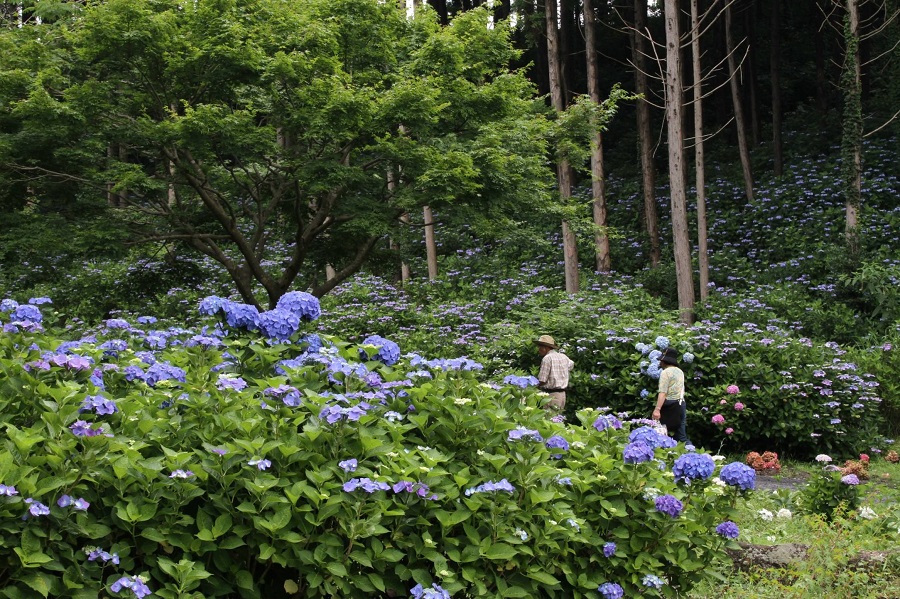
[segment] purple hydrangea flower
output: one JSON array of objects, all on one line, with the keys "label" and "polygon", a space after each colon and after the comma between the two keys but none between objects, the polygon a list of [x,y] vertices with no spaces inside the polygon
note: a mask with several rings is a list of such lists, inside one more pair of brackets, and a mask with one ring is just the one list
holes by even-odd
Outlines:
[{"label": "purple hydrangea flower", "polygon": [[543,441],[543,438],[537,430],[533,430],[522,427],[518,427],[508,432],[508,441],[530,440],[538,442]]},{"label": "purple hydrangea flower", "polygon": [[554,435],[549,438],[546,442],[546,447],[549,449],[559,449],[563,451],[569,451],[569,444],[566,439],[559,435]]},{"label": "purple hydrangea flower", "polygon": [[131,590],[131,591],[137,599],[142,599],[152,593],[144,582],[138,576],[131,576],[129,577],[121,577],[110,586],[110,591],[117,593],[125,589]]},{"label": "purple hydrangea flower", "polygon": [[[400,358],[400,347],[394,342],[377,335],[371,335],[363,340],[361,345],[373,345],[379,349],[373,357],[373,359],[380,361],[389,366],[394,365]],[[360,349],[360,359],[365,360],[369,359],[365,350]]]},{"label": "purple hydrangea flower", "polygon": [[8,497],[18,495],[18,492],[13,485],[0,484],[0,496],[6,496]]},{"label": "purple hydrangea flower", "polygon": [[411,595],[411,599],[451,599],[451,594],[439,585],[435,583],[429,588],[425,588],[420,584],[418,584],[410,590]]},{"label": "purple hydrangea flower", "polygon": [[609,428],[616,429],[621,429],[622,425],[621,421],[613,415],[610,414],[606,415],[601,415],[594,421],[593,426],[596,430],[601,432]]},{"label": "purple hydrangea flower", "polygon": [[276,305],[276,309],[286,310],[295,315],[298,319],[312,321],[318,319],[321,313],[320,301],[314,296],[305,292],[293,291],[285,294],[279,299]]},{"label": "purple hydrangea flower", "polygon": [[0,301],[0,312],[14,312],[18,308],[19,304],[14,300],[6,298]]},{"label": "purple hydrangea flower", "polygon": [[93,410],[97,415],[110,415],[118,411],[118,409],[114,401],[108,399],[99,395],[94,396],[87,396],[81,406],[78,412],[84,412]]},{"label": "purple hydrangea flower", "polygon": [[89,423],[83,420],[78,420],[69,427],[74,435],[80,437],[94,437],[103,434],[103,429],[99,426],[96,428],[92,428]]},{"label": "purple hydrangea flower", "polygon": [[623,452],[624,463],[629,464],[639,464],[653,459],[654,455],[654,448],[643,442],[638,441],[626,445]]},{"label": "purple hydrangea flower", "polygon": [[168,476],[171,478],[183,479],[187,479],[196,476],[193,472],[189,470],[180,469],[176,469]]},{"label": "purple hydrangea flower", "polygon": [[42,320],[42,315],[40,310],[36,306],[25,304],[19,304],[13,311],[11,317],[12,320],[23,321],[34,323],[40,323]]},{"label": "purple hydrangea flower", "polygon": [[64,493],[57,501],[57,505],[61,508],[67,507],[73,503],[72,497]]},{"label": "purple hydrangea flower", "polygon": [[357,459],[353,458],[341,461],[338,463],[339,467],[343,469],[346,472],[352,472],[356,470],[358,465]]},{"label": "purple hydrangea flower", "polygon": [[354,478],[346,482],[342,487],[345,492],[352,492],[359,488],[370,494],[379,491],[386,491],[391,489],[390,485],[384,482],[374,481],[366,477],[364,478]]},{"label": "purple hydrangea flower", "polygon": [[649,426],[643,426],[636,429],[629,434],[629,441],[633,443],[636,442],[642,442],[653,448],[665,448],[677,445],[677,441],[675,444],[670,444],[671,438],[666,435],[661,435],[653,428]]},{"label": "purple hydrangea flower", "polygon": [[256,466],[260,470],[265,470],[271,467],[271,461],[267,459],[262,459],[256,458],[249,461],[248,465],[252,466]]},{"label": "purple hydrangea flower", "polygon": [[610,557],[615,554],[617,548],[616,543],[612,542],[606,542],[603,546],[602,550],[605,557],[609,558]]},{"label": "purple hydrangea flower", "polygon": [[296,407],[302,404],[299,390],[292,386],[283,384],[276,387],[270,387],[264,390],[265,395],[281,400],[286,405],[290,407]]},{"label": "purple hydrangea flower", "polygon": [[73,505],[73,509],[80,511],[86,511],[90,507],[90,503],[83,498],[79,498],[74,501]]},{"label": "purple hydrangea flower", "polygon": [[598,587],[598,590],[604,599],[621,599],[624,595],[624,590],[618,583],[606,582]]},{"label": "purple hydrangea flower", "polygon": [[708,454],[686,453],[677,458],[672,469],[676,479],[682,481],[690,483],[693,480],[704,480],[711,477],[715,469],[715,462]]},{"label": "purple hydrangea flower", "polygon": [[730,521],[725,521],[718,525],[715,530],[718,534],[726,538],[731,539],[736,539],[739,535],[739,528],[734,522]]},{"label": "purple hydrangea flower", "polygon": [[673,518],[678,517],[684,508],[683,504],[678,499],[671,495],[661,495],[655,499],[655,507],[657,511],[664,513]]},{"label": "purple hydrangea flower", "polygon": [[735,486],[742,490],[753,490],[755,486],[756,471],[748,465],[738,462],[732,462],[722,468],[719,478],[728,485]]},{"label": "purple hydrangea flower", "polygon": [[117,553],[111,554],[99,548],[93,548],[88,554],[88,561],[96,561],[98,559],[104,563],[110,562],[116,565],[120,564],[120,559]]},{"label": "purple hydrangea flower", "polygon": [[[37,501],[32,498],[28,498],[24,500],[28,507],[28,513],[32,516],[37,517],[51,514],[50,513],[50,509],[45,505]],[[29,514],[26,514],[26,519]]]},{"label": "purple hydrangea flower", "polygon": [[245,380],[240,377],[236,377],[227,375],[219,375],[217,382],[217,388],[220,390],[232,389],[230,390],[240,391],[246,388],[248,384]]},{"label": "purple hydrangea flower", "polygon": [[841,477],[841,482],[844,484],[851,485],[855,486],[860,484],[860,481],[857,475],[853,474],[849,474]]},{"label": "purple hydrangea flower", "polygon": [[132,326],[126,320],[117,318],[113,318],[105,321],[105,325],[107,329],[131,330]]},{"label": "purple hydrangea flower", "polygon": [[292,312],[284,309],[275,308],[275,309],[260,313],[258,317],[258,327],[261,332],[270,338],[278,340],[283,342],[289,340],[292,335],[299,330],[300,324],[300,318]]}]

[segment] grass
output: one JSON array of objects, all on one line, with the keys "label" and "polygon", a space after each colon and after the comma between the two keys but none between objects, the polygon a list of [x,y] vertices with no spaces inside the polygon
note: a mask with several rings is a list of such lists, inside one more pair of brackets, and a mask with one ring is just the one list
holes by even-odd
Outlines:
[{"label": "grass", "polygon": [[[741,506],[737,523],[741,531],[740,541],[769,545],[799,543],[809,546],[808,558],[783,569],[757,569],[749,572],[727,571],[725,579],[719,583],[702,585],[686,596],[695,599],[727,599],[748,598],[797,599],[811,597],[826,599],[900,599],[900,465],[877,459],[870,464],[870,480],[859,486],[861,498],[860,511],[838,515],[830,524],[818,516],[800,513],[797,503],[798,491],[787,489],[757,491]],[[773,479],[802,485],[802,480],[815,472],[818,467],[814,464],[790,463],[782,464],[782,472]],[[884,562],[866,569],[851,566],[852,560],[861,553],[869,551],[892,552]],[[876,514],[870,518],[860,517],[865,506]],[[768,510],[774,516],[770,519],[762,517],[760,510]],[[782,509],[791,510],[790,518],[784,511],[781,518],[775,515]]]}]

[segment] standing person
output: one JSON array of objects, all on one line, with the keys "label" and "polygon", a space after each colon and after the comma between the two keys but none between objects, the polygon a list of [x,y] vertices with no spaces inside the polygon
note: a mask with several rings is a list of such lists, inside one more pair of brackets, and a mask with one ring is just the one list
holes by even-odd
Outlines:
[{"label": "standing person", "polygon": [[548,335],[542,335],[535,342],[538,347],[538,352],[541,357],[541,364],[538,376],[538,389],[548,393],[551,399],[544,407],[549,410],[560,412],[564,410],[566,402],[566,391],[569,381],[569,375],[575,363],[564,354],[557,351],[558,347],[552,337]]},{"label": "standing person", "polygon": [[689,443],[686,433],[686,404],[684,396],[684,372],[678,367],[677,352],[669,346],[664,351],[660,359],[661,370],[656,405],[652,415],[652,420],[658,420],[667,427],[668,434],[680,442]]}]

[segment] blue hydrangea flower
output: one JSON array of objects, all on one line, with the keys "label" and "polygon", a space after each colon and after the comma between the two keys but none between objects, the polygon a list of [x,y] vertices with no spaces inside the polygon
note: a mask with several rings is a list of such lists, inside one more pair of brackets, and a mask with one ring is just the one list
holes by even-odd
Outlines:
[{"label": "blue hydrangea flower", "polygon": [[651,362],[646,371],[647,375],[654,379],[659,379],[661,373],[661,369],[658,362]]},{"label": "blue hydrangea flower", "polygon": [[662,351],[655,349],[648,354],[648,359],[652,362],[658,362],[662,355]]},{"label": "blue hydrangea flower", "polygon": [[546,447],[549,449],[560,449],[564,451],[568,451],[569,445],[565,438],[559,435],[555,435],[546,440]]},{"label": "blue hydrangea flower", "polygon": [[656,590],[660,590],[665,584],[663,580],[657,576],[652,574],[648,574],[643,577],[642,581],[642,585],[648,588],[651,588]]},{"label": "blue hydrangea flower", "polygon": [[694,480],[704,480],[711,477],[715,469],[715,463],[711,456],[707,454],[687,453],[680,456],[676,459],[672,469],[676,479],[688,483]]},{"label": "blue hydrangea flower", "polygon": [[87,396],[81,406],[78,412],[84,412],[93,410],[97,415],[110,415],[118,411],[117,407],[114,401],[108,399],[99,395],[94,396]]},{"label": "blue hydrangea flower", "polygon": [[164,362],[156,362],[149,368],[143,376],[143,380],[152,387],[164,380],[174,380],[182,383],[186,381],[186,374],[184,370],[180,368]]},{"label": "blue hydrangea flower", "polygon": [[136,576],[125,577],[121,577],[110,586],[110,591],[117,593],[125,589],[127,589],[131,591],[137,599],[142,599],[152,593],[143,580]]},{"label": "blue hydrangea flower", "polygon": [[158,320],[156,317],[148,315],[140,316],[136,319],[138,323],[143,324],[155,324]]},{"label": "blue hydrangea flower", "polygon": [[225,301],[222,305],[222,309],[225,314],[225,319],[228,325],[235,328],[241,328],[249,330],[256,330],[258,326],[259,311],[255,306],[247,304]]},{"label": "blue hydrangea flower", "polygon": [[653,427],[648,426],[644,426],[636,429],[629,434],[629,442],[642,442],[653,448],[665,448],[674,447],[678,443],[670,444],[671,438],[666,435],[659,434]]},{"label": "blue hydrangea flower", "polygon": [[641,353],[642,355],[646,355],[647,353],[651,351],[652,347],[646,344],[640,342],[635,345],[635,349]]},{"label": "blue hydrangea flower", "polygon": [[321,312],[320,301],[314,296],[305,292],[294,291],[284,294],[278,301],[275,308],[289,311],[302,320],[313,321],[319,318]]},{"label": "blue hydrangea flower", "polygon": [[212,296],[208,296],[200,301],[198,311],[203,315],[215,315],[229,300],[214,295]]},{"label": "blue hydrangea flower", "polygon": [[681,358],[682,362],[688,364],[693,363],[693,362],[695,358],[694,354],[693,354],[689,352],[685,352]]},{"label": "blue hydrangea flower", "polygon": [[728,485],[735,486],[742,490],[753,490],[755,486],[756,471],[748,465],[738,462],[732,462],[722,468],[719,478]]},{"label": "blue hydrangea flower", "polygon": [[[372,359],[378,360],[389,366],[393,365],[400,359],[400,347],[394,342],[377,335],[371,335],[363,340],[362,345],[373,345],[379,349]],[[361,360],[369,360],[368,355],[365,350],[360,349],[359,355]]]},{"label": "blue hydrangea flower", "polygon": [[503,384],[511,385],[522,388],[525,388],[537,385],[539,381],[536,377],[530,376],[526,376],[508,375],[503,380]]},{"label": "blue hydrangea flower", "polygon": [[344,472],[352,472],[356,470],[358,466],[358,461],[354,458],[341,461],[338,464],[340,468],[344,470]]},{"label": "blue hydrangea flower", "polygon": [[283,384],[276,387],[270,387],[264,390],[264,394],[275,399],[279,399],[286,405],[290,407],[298,407],[302,402],[299,390],[292,386]]},{"label": "blue hydrangea flower", "polygon": [[609,558],[610,557],[615,554],[617,548],[616,543],[612,542],[606,542],[603,546],[602,550],[605,557]]},{"label": "blue hydrangea flower", "polygon": [[13,496],[18,495],[18,491],[16,489],[13,485],[0,484],[0,496],[5,496],[9,497]]},{"label": "blue hydrangea flower", "polygon": [[0,301],[0,311],[5,312],[13,312],[18,308],[19,304],[14,300],[6,298]]},{"label": "blue hydrangea flower", "polygon": [[194,477],[195,475],[191,470],[175,469],[169,476],[169,478],[178,479],[186,479]]},{"label": "blue hydrangea flower", "polygon": [[50,513],[50,509],[45,505],[37,501],[32,498],[26,498],[25,502],[28,506],[28,512],[25,517],[27,518],[28,514],[32,516],[37,517],[51,514]]},{"label": "blue hydrangea flower", "polygon": [[284,309],[277,308],[259,314],[257,320],[258,328],[262,333],[270,338],[282,341],[286,341],[300,328],[300,318],[292,312]]},{"label": "blue hydrangea flower", "polygon": [[623,452],[624,463],[629,464],[638,464],[652,460],[654,456],[654,448],[643,442],[639,441],[627,444]]},{"label": "blue hydrangea flower", "polygon": [[113,318],[111,319],[107,319],[104,323],[106,328],[109,329],[125,330],[127,331],[132,329],[131,324],[126,320],[118,318]]},{"label": "blue hydrangea flower", "polygon": [[344,484],[342,489],[346,492],[352,492],[359,488],[370,494],[379,491],[386,491],[392,488],[386,483],[372,480],[368,478],[354,478]]},{"label": "blue hydrangea flower", "polygon": [[111,554],[99,548],[85,548],[85,551],[88,552],[88,561],[96,561],[98,559],[104,563],[110,562],[116,565],[120,564],[120,559],[117,553]]},{"label": "blue hydrangea flower", "polygon": [[312,353],[316,353],[320,351],[324,344],[322,338],[317,334],[314,333],[303,336],[300,340],[300,343],[307,345],[306,351]]},{"label": "blue hydrangea flower", "polygon": [[504,491],[512,494],[516,488],[512,485],[504,478],[497,482],[489,481],[488,482],[466,490],[464,495],[469,496],[478,493],[500,491]]},{"label": "blue hydrangea flower", "polygon": [[604,599],[621,599],[624,595],[624,590],[618,583],[606,582],[598,587],[598,590]]},{"label": "blue hydrangea flower", "polygon": [[715,530],[718,534],[726,538],[731,539],[736,539],[739,535],[739,528],[734,522],[730,521],[725,521],[718,525]]},{"label": "blue hydrangea flower", "polygon": [[42,315],[40,310],[35,306],[24,304],[19,304],[13,311],[11,316],[12,320],[23,321],[35,323],[40,323],[42,320]]},{"label": "blue hydrangea flower", "polygon": [[232,389],[230,390],[240,391],[248,387],[248,383],[240,377],[229,375],[223,375],[218,376],[217,383],[217,388],[220,390]]},{"label": "blue hydrangea flower", "polygon": [[425,588],[420,584],[418,584],[410,590],[411,594],[411,599],[451,599],[451,594],[439,585],[435,583],[431,588]]},{"label": "blue hydrangea flower", "polygon": [[622,425],[621,421],[613,415],[609,414],[599,415],[592,425],[597,431],[601,432],[609,428],[616,429],[621,429]]},{"label": "blue hydrangea flower", "polygon": [[267,459],[256,458],[249,461],[248,465],[252,466],[256,466],[260,470],[265,470],[271,467],[271,461]]},{"label": "blue hydrangea flower", "polygon": [[664,513],[673,518],[677,518],[684,508],[683,504],[678,499],[671,495],[661,495],[655,499],[655,507],[657,511]]},{"label": "blue hydrangea flower", "polygon": [[543,438],[538,431],[525,428],[520,426],[508,432],[508,441],[530,440],[538,442],[543,441]]},{"label": "blue hydrangea flower", "polygon": [[664,350],[669,347],[669,339],[664,336],[657,336],[655,340],[655,344],[659,350]]}]

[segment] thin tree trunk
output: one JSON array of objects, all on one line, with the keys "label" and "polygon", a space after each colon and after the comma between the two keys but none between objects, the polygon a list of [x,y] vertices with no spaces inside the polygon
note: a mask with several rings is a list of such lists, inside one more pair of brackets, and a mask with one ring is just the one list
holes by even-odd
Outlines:
[{"label": "thin tree trunk", "polygon": [[678,0],[665,0],[664,5],[666,36],[666,51],[665,98],[668,138],[669,173],[671,202],[674,252],[680,321],[690,325],[694,319],[694,303],[693,274],[691,260],[691,247],[688,229],[686,198],[684,183],[684,136],[682,120],[683,102],[683,87],[681,77],[681,59]]},{"label": "thin tree trunk", "polygon": [[700,300],[705,301],[708,296],[709,270],[709,262],[707,236],[707,226],[705,182],[704,132],[702,102],[702,82],[699,9],[698,0],[691,0],[691,38],[693,81],[694,146],[695,150],[695,184],[697,196],[698,263],[699,264]]},{"label": "thin tree trunk", "polygon": [[745,193],[747,200],[753,202],[753,184],[749,148],[746,133],[746,125],[743,112],[735,53],[735,46],[732,33],[732,11],[731,4],[726,4],[725,15],[726,47],[728,54],[727,60],[729,72],[731,93],[738,140],[738,146],[742,168],[745,187]]},{"label": "thin tree trunk", "polygon": [[[815,54],[816,76],[816,102],[817,108],[822,119],[826,116],[828,108],[827,93],[826,58],[824,30],[826,23],[820,23],[820,26],[815,28],[814,37]],[[826,3],[830,0],[812,0],[813,5],[812,10],[814,14],[819,15],[826,14]]]},{"label": "thin tree trunk", "polygon": [[[645,229],[648,236],[650,265],[654,268],[658,266],[661,258],[660,239],[655,191],[655,166],[653,158],[653,137],[651,129],[650,104],[645,100],[639,100],[636,107],[636,115],[639,151],[641,164],[644,220]],[[634,0],[634,30],[632,37],[632,61],[635,66],[635,91],[645,98],[649,98],[649,88],[647,74],[647,45],[644,35],[647,31],[647,0]]]},{"label": "thin tree trunk", "polygon": [[745,9],[745,22],[748,35],[747,78],[747,88],[749,93],[750,137],[751,146],[755,148],[759,145],[760,131],[758,103],[758,95],[756,69],[757,65],[756,50],[756,30],[755,26],[758,7],[756,0],[750,0],[752,5]]},{"label": "thin tree trunk", "polygon": [[[593,212],[595,230],[596,267],[598,272],[608,273],[611,268],[609,237],[606,232],[607,224],[607,205],[602,138],[602,133],[597,129],[591,142],[591,161]],[[592,0],[583,0],[583,7],[587,64],[587,76],[589,96],[594,103],[600,104],[599,71],[596,32],[596,27]]]},{"label": "thin tree trunk", "polygon": [[429,280],[435,280],[438,275],[438,266],[434,227],[433,214],[430,206],[425,206],[423,209],[424,227],[425,235],[426,255]]},{"label": "thin tree trunk", "polygon": [[842,165],[846,203],[846,224],[845,235],[849,251],[854,258],[858,255],[858,224],[861,199],[862,141],[862,108],[861,104],[862,92],[861,69],[859,49],[860,37],[859,8],[859,0],[846,0],[847,14],[844,33],[846,48],[844,71],[842,85],[845,101],[843,124]]},{"label": "thin tree trunk", "polygon": [[783,155],[782,122],[780,65],[781,59],[781,23],[780,2],[773,0],[772,5],[770,33],[771,38],[770,47],[770,66],[772,113],[773,147],[774,173],[776,177],[781,177],[783,173]]},{"label": "thin tree trunk", "polygon": [[[562,88],[559,39],[559,33],[557,27],[557,0],[545,0],[545,7],[549,74],[551,98],[554,109],[561,112],[565,109],[564,97]],[[568,222],[564,220],[562,224],[565,282],[565,288],[567,293],[573,294],[578,292],[579,284],[578,261],[576,241],[575,236]],[[557,174],[560,196],[563,203],[567,203],[571,195],[573,172],[567,159],[559,159],[557,166]]]}]

